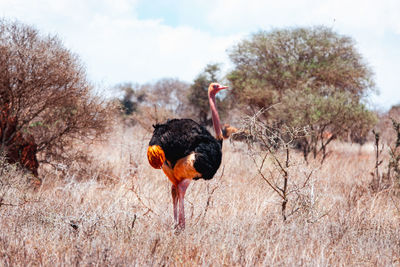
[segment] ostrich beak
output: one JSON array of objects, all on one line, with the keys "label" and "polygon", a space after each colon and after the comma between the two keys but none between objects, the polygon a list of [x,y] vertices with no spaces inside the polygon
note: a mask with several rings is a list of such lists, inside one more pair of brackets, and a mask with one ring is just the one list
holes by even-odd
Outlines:
[{"label": "ostrich beak", "polygon": [[219,90],[226,89],[229,87],[227,86],[219,86],[218,90],[219,88]]}]

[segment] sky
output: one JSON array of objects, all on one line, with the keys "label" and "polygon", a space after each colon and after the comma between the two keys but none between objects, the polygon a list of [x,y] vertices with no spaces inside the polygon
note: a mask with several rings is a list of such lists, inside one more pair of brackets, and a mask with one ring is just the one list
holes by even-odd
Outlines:
[{"label": "sky", "polygon": [[34,26],[44,34],[57,35],[68,49],[79,56],[87,70],[89,80],[98,86],[106,88],[125,82],[140,83],[154,82],[162,78],[177,78],[191,83],[208,63],[221,63],[225,74],[232,66],[227,51],[242,40],[261,30],[270,30],[289,27],[309,27],[317,25],[327,26],[339,34],[353,37],[356,47],[375,74],[374,79],[380,93],[369,98],[372,105],[380,110],[387,110],[393,105],[400,104],[400,0],[272,0],[97,0],[0,0],[0,17],[18,21]]}]

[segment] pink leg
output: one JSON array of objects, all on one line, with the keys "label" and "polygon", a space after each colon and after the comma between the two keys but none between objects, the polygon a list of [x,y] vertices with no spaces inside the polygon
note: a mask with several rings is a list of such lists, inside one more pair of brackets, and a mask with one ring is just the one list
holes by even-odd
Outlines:
[{"label": "pink leg", "polygon": [[186,228],[185,227],[185,223],[184,206],[184,198],[186,190],[189,185],[191,181],[190,179],[184,179],[179,183],[177,187],[178,191],[179,209],[179,222],[178,226],[182,229]]},{"label": "pink leg", "polygon": [[176,225],[178,223],[177,212],[178,196],[177,191],[177,187],[174,185],[172,185],[171,190],[172,199],[173,203],[173,207],[174,221]]}]

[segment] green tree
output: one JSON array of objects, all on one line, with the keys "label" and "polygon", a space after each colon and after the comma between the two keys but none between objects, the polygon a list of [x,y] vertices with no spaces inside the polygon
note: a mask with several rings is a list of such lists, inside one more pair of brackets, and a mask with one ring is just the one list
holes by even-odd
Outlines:
[{"label": "green tree", "polygon": [[291,127],[309,127],[309,134],[311,141],[304,140],[298,144],[305,153],[305,157],[312,151],[321,151],[325,154],[326,144],[322,142],[323,131],[333,131],[332,138],[346,133],[361,132],[365,134],[376,120],[373,114],[368,111],[363,103],[363,98],[375,90],[374,83],[372,79],[372,72],[356,49],[354,42],[350,37],[340,35],[325,27],[319,27],[276,30],[269,32],[261,31],[251,36],[250,40],[244,40],[230,50],[230,57],[235,66],[233,70],[227,75],[233,89],[229,93],[252,112],[263,108],[272,106],[264,115],[264,119],[270,121],[275,125],[285,125]]},{"label": "green tree", "polygon": [[304,85],[327,96],[339,91],[349,93],[358,100],[367,95],[374,86],[371,71],[355,48],[354,41],[349,37],[340,35],[325,27],[316,27],[312,28],[300,28],[277,30],[270,32],[261,31],[253,35],[250,40],[244,40],[230,50],[230,57],[236,68],[229,74],[228,78],[235,89],[231,91],[246,103],[262,107],[281,100],[286,90],[303,89]]}]

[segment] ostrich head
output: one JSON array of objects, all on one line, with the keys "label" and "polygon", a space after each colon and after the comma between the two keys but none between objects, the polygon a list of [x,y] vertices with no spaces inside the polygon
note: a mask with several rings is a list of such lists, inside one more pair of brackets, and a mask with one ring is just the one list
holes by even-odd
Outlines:
[{"label": "ostrich head", "polygon": [[220,90],[228,88],[227,86],[223,86],[217,83],[211,83],[209,86],[208,91],[209,95],[213,95],[217,94]]}]

